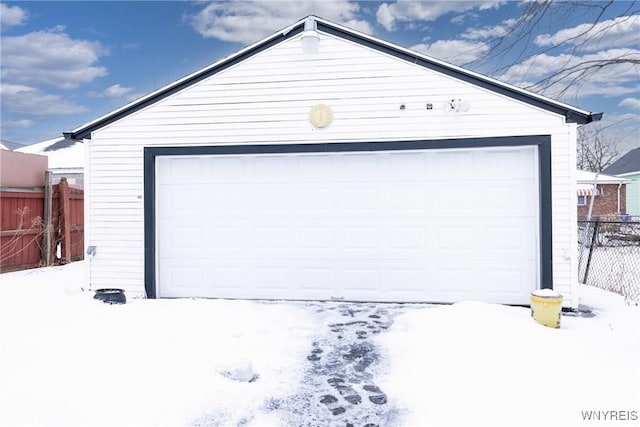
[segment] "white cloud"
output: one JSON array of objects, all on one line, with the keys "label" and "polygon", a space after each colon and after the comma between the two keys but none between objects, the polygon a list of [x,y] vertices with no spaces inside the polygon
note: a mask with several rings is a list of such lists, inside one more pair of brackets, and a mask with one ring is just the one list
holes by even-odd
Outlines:
[{"label": "white cloud", "polygon": [[416,21],[434,21],[440,17],[451,12],[464,12],[475,9],[482,10],[498,7],[505,1],[494,0],[476,1],[434,1],[424,2],[412,0],[398,0],[394,3],[383,3],[378,9],[376,17],[378,22],[388,31],[395,30],[397,23],[402,22],[408,23]]},{"label": "white cloud", "polygon": [[565,43],[576,46],[579,45],[582,51],[594,51],[611,48],[617,48],[627,46],[633,46],[637,47],[640,43],[639,41],[640,29],[640,15],[635,15],[631,16],[623,16],[601,22],[594,25],[590,24],[582,24],[572,28],[563,29],[553,34],[546,34],[537,36],[534,43],[539,46],[553,46]]},{"label": "white cloud", "polygon": [[487,26],[480,28],[470,28],[465,31],[461,36],[462,38],[470,40],[479,40],[500,37],[507,35],[509,30],[516,24],[516,20],[505,20],[501,25],[491,26]]},{"label": "white cloud", "polygon": [[25,24],[28,18],[28,15],[26,11],[18,6],[8,6],[4,3],[0,3],[0,25],[4,27],[23,25]]},{"label": "white cloud", "polygon": [[47,86],[66,89],[74,88],[83,83],[92,82],[95,78],[107,75],[107,70],[103,67],[94,65],[100,57],[108,52],[100,43],[82,40],[71,39],[64,31],[64,27],[59,27],[52,30],[33,32],[19,36],[3,37],[1,74],[3,81],[38,86]]},{"label": "white cloud", "polygon": [[459,25],[463,23],[467,19],[467,15],[463,14],[453,17],[450,21],[453,24]]},{"label": "white cloud", "polygon": [[35,123],[35,121],[30,119],[21,119],[17,120],[4,120],[2,123],[3,126],[9,128],[27,128],[32,127]]},{"label": "white cloud", "polygon": [[122,98],[130,95],[134,88],[124,87],[120,86],[120,84],[114,84],[103,91],[98,93],[94,92],[89,93],[89,96],[100,98]]},{"label": "white cloud", "polygon": [[476,60],[486,54],[489,50],[489,46],[482,42],[470,42],[462,40],[442,40],[429,44],[419,44],[410,48],[438,59],[458,65],[465,64]]},{"label": "white cloud", "polygon": [[304,16],[313,14],[356,29],[366,33],[372,33],[372,27],[365,21],[357,19],[356,15],[360,8],[357,3],[345,0],[326,1],[322,0],[298,1],[263,1],[254,0],[250,1],[215,2],[210,3],[195,15],[187,17],[194,29],[204,37],[215,38],[222,40],[247,44],[253,43],[288,25]]},{"label": "white cloud", "polygon": [[618,105],[620,107],[629,108],[627,109],[636,110],[640,110],[640,98],[625,98],[625,99],[621,101]]},{"label": "white cloud", "polygon": [[[571,68],[583,63],[589,63],[596,64],[617,58],[627,58],[640,59],[640,50],[620,49],[611,49],[581,56],[565,54],[557,55],[542,54],[533,56],[522,62],[512,66],[499,79],[524,87],[531,86],[532,82],[536,82],[555,73],[566,74]],[[638,91],[637,83],[638,67],[630,64],[613,64],[600,68],[592,69],[587,78],[580,80],[578,84],[571,84],[576,75],[568,75],[558,84],[546,90],[542,91],[545,95],[553,97],[560,96],[564,99],[570,99],[577,96],[600,95],[611,97],[634,93]]]},{"label": "white cloud", "polygon": [[7,84],[3,83],[0,87],[0,98],[2,105],[2,109],[8,111],[15,113],[39,115],[59,115],[80,113],[86,111],[84,107],[74,103],[57,94],[48,94],[36,88],[22,85]]}]

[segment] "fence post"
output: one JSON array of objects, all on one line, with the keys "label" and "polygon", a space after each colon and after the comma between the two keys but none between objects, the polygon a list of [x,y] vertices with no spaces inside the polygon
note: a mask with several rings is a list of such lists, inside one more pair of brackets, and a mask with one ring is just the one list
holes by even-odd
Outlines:
[{"label": "fence post", "polygon": [[42,262],[43,266],[47,266],[51,265],[52,253],[52,227],[53,229],[52,220],[52,199],[53,195],[52,178],[52,171],[45,171],[44,207],[44,230],[42,252]]},{"label": "fence post", "polygon": [[71,226],[70,221],[71,219],[69,193],[69,187],[66,178],[62,177],[58,185],[60,201],[60,205],[61,217],[60,221],[61,245],[61,264],[65,264],[71,262]]},{"label": "fence post", "polygon": [[587,279],[593,251],[595,246],[595,242],[596,242],[600,223],[599,220],[596,220],[593,233],[588,257],[583,280],[582,284],[587,284]]}]

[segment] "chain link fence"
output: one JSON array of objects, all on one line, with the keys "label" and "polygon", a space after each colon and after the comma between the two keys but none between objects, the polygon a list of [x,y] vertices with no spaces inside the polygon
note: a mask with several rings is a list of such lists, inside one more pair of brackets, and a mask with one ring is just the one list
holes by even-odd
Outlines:
[{"label": "chain link fence", "polygon": [[579,261],[578,276],[581,283],[594,286],[623,295],[628,303],[640,304],[640,221],[635,221],[636,218],[625,217],[626,220],[611,220],[578,221],[578,251]]}]

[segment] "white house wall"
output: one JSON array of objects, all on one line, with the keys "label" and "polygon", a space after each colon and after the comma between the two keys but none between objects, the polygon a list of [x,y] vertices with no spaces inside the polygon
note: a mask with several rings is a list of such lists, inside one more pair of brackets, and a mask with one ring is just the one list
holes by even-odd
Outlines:
[{"label": "white house wall", "polygon": [[[97,253],[91,263],[90,277],[94,288],[118,285],[132,294],[144,295],[143,148],[151,146],[352,142],[437,139],[552,134],[553,242],[553,265],[554,287],[566,296],[565,305],[577,305],[575,266],[568,259],[575,255],[575,210],[572,186],[575,144],[575,125],[565,125],[563,117],[373,50],[322,34],[319,53],[309,56],[303,55],[299,38],[290,39],[139,111],[94,132],[89,143],[87,182],[88,194],[86,244],[97,246]],[[315,129],[309,122],[308,115],[312,105],[326,103],[333,111],[333,121],[326,129]],[[455,98],[468,101],[472,108],[465,113],[443,112],[442,104]],[[426,103],[433,104],[433,110],[427,110]]]}]

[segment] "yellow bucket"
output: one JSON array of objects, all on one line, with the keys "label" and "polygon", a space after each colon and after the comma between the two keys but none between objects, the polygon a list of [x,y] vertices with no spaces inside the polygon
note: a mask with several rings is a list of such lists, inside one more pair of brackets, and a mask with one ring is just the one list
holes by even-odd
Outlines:
[{"label": "yellow bucket", "polygon": [[542,325],[553,328],[560,328],[560,322],[563,299],[561,295],[547,289],[542,289],[531,293],[530,299],[531,307],[531,315],[536,321]]}]

